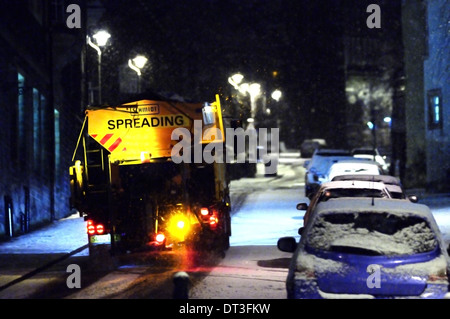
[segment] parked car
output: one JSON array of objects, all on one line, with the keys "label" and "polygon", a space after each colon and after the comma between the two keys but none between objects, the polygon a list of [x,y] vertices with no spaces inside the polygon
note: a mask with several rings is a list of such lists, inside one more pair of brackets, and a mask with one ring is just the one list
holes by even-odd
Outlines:
[{"label": "parked car", "polygon": [[361,198],[339,198],[318,203],[305,228],[298,245],[294,237],[284,237],[279,239],[278,248],[283,251],[294,252],[286,281],[287,297],[291,299],[310,298],[444,298],[448,290],[449,281],[447,275],[449,269],[447,248],[432,213],[427,206],[398,200]]},{"label": "parked car", "polygon": [[305,162],[304,167],[306,168],[305,177],[305,196],[311,199],[314,194],[317,190],[322,182],[320,179],[327,171],[330,166],[334,163],[340,160],[349,159],[353,159],[350,151],[337,149],[319,149],[314,152],[313,158],[312,156],[311,160]]},{"label": "parked car", "polygon": [[312,156],[317,149],[324,148],[327,146],[326,141],[323,139],[305,139],[302,143],[300,147],[300,153],[302,158],[307,158],[312,157]]},{"label": "parked car", "polygon": [[318,203],[324,201],[335,198],[350,197],[359,197],[382,198],[392,198],[392,197],[386,185],[380,182],[362,181],[333,181],[322,184],[318,190],[310,201],[309,205],[306,203],[301,203],[297,204],[297,210],[306,210],[303,219],[305,226],[310,215]]},{"label": "parked car", "polygon": [[333,178],[332,181],[350,181],[354,180],[361,181],[367,181],[380,182],[384,183],[391,194],[392,198],[399,199],[407,199],[414,203],[418,202],[418,197],[415,195],[406,195],[402,186],[400,179],[394,176],[388,175],[338,175]]},{"label": "parked car", "polygon": [[382,168],[384,173],[387,173],[389,170],[389,164],[385,161],[386,156],[381,156],[377,148],[369,147],[363,147],[359,148],[356,148],[352,150],[352,154],[355,158],[359,158],[370,159],[376,161]]}]

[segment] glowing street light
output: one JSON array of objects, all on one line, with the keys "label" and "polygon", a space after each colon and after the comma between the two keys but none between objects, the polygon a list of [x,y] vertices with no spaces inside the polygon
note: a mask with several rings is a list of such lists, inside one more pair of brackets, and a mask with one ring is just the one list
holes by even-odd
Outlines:
[{"label": "glowing street light", "polygon": [[97,44],[93,43],[90,37],[88,35],[87,38],[87,42],[91,47],[97,51],[98,57],[98,103],[101,104],[102,102],[102,94],[101,67],[101,57],[102,53],[101,51],[101,47],[105,46],[108,40],[111,36],[107,31],[101,30],[100,30],[92,36],[96,42]]},{"label": "glowing street light", "polygon": [[239,73],[237,73],[228,78],[228,82],[237,90],[239,90],[239,85],[242,81],[244,77],[244,76]]},{"label": "glowing street light", "polygon": [[142,74],[141,69],[144,68],[144,67],[148,60],[145,56],[141,55],[137,55],[135,58],[131,59],[128,60],[128,66],[137,73],[138,77],[138,93],[140,93],[141,89],[141,76]]},{"label": "glowing street light", "polygon": [[[247,90],[250,96],[251,106],[251,117],[252,119],[255,117],[256,107],[256,99],[260,96],[261,92],[261,88],[260,84],[256,83],[252,83],[248,85]],[[254,122],[249,122],[252,123]]]},{"label": "glowing street light", "polygon": [[111,36],[108,32],[104,30],[101,30],[99,31],[93,35],[94,40],[95,39],[98,46],[101,47],[105,46],[107,42]]},{"label": "glowing street light", "polygon": [[261,93],[261,88],[260,84],[256,83],[253,83],[249,85],[248,90],[247,90],[250,95],[251,99],[255,100]]},{"label": "glowing street light", "polygon": [[144,67],[148,60],[145,56],[139,55],[138,55],[132,60],[134,65],[138,68],[141,69]]},{"label": "glowing street light", "polygon": [[282,95],[282,92],[279,90],[275,90],[271,95],[272,99],[273,99],[278,102],[280,99]]}]

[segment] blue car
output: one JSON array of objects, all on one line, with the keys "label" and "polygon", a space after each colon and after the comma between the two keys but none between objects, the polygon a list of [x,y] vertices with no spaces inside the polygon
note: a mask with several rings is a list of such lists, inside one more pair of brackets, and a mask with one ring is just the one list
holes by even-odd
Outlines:
[{"label": "blue car", "polygon": [[294,237],[279,238],[278,245],[279,250],[294,252],[286,283],[288,299],[343,298],[444,298],[448,291],[448,280],[449,258],[442,236],[431,212],[427,206],[406,201],[377,198],[340,198],[318,203],[304,228],[300,228],[301,239],[297,245]]}]

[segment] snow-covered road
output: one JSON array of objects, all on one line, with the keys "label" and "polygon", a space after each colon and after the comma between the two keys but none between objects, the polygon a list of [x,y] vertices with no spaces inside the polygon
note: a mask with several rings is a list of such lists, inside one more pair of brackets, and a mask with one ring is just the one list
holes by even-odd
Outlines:
[{"label": "snow-covered road", "polygon": [[[296,203],[309,201],[304,195],[303,174],[303,159],[287,156],[280,159],[278,177],[264,177],[264,166],[258,163],[258,175],[254,178],[245,178],[231,181],[232,205],[236,204],[232,218],[232,229],[231,246],[224,259],[209,266],[194,266],[185,270],[191,273],[195,284],[190,291],[190,297],[200,299],[222,298],[247,299],[281,299],[286,297],[285,282],[289,262],[291,254],[280,252],[276,247],[278,238],[284,236],[298,236],[297,231],[303,223],[303,212],[296,210]],[[0,243],[0,266],[9,264],[11,255],[22,255],[36,256],[40,254],[46,254],[51,257],[70,252],[86,244],[85,223],[78,215],[73,215],[33,232],[13,238],[9,241]],[[446,240],[450,243],[450,195],[424,195],[420,202],[429,205]],[[114,282],[118,282],[117,276],[128,282],[138,280],[142,276],[134,270],[126,277],[122,268],[119,272],[114,273]],[[99,290],[92,286],[90,298],[98,297]],[[85,250],[76,256],[86,256],[89,252]],[[84,296],[80,290],[78,296]]]}]

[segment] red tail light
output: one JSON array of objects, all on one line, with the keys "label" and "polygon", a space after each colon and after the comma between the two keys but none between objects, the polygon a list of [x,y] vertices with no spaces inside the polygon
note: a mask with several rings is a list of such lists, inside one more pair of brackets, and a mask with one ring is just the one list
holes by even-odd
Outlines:
[{"label": "red tail light", "polygon": [[210,225],[212,226],[217,224],[218,220],[218,218],[214,216],[211,216],[209,220]]},{"label": "red tail light", "polygon": [[92,220],[88,220],[87,223],[87,233],[90,235],[94,235],[95,233],[95,227]]},{"label": "red tail light", "polygon": [[87,223],[87,233],[90,235],[94,235],[96,234],[101,235],[105,233],[105,229],[103,225],[101,224],[97,224],[96,226],[92,220],[88,220]]},{"label": "red tail light", "polygon": [[97,234],[101,235],[102,234],[104,233],[104,226],[102,224],[98,224],[96,227],[96,230]]},{"label": "red tail light", "polygon": [[201,208],[200,212],[202,216],[206,216],[210,213],[209,212],[208,208]]}]

